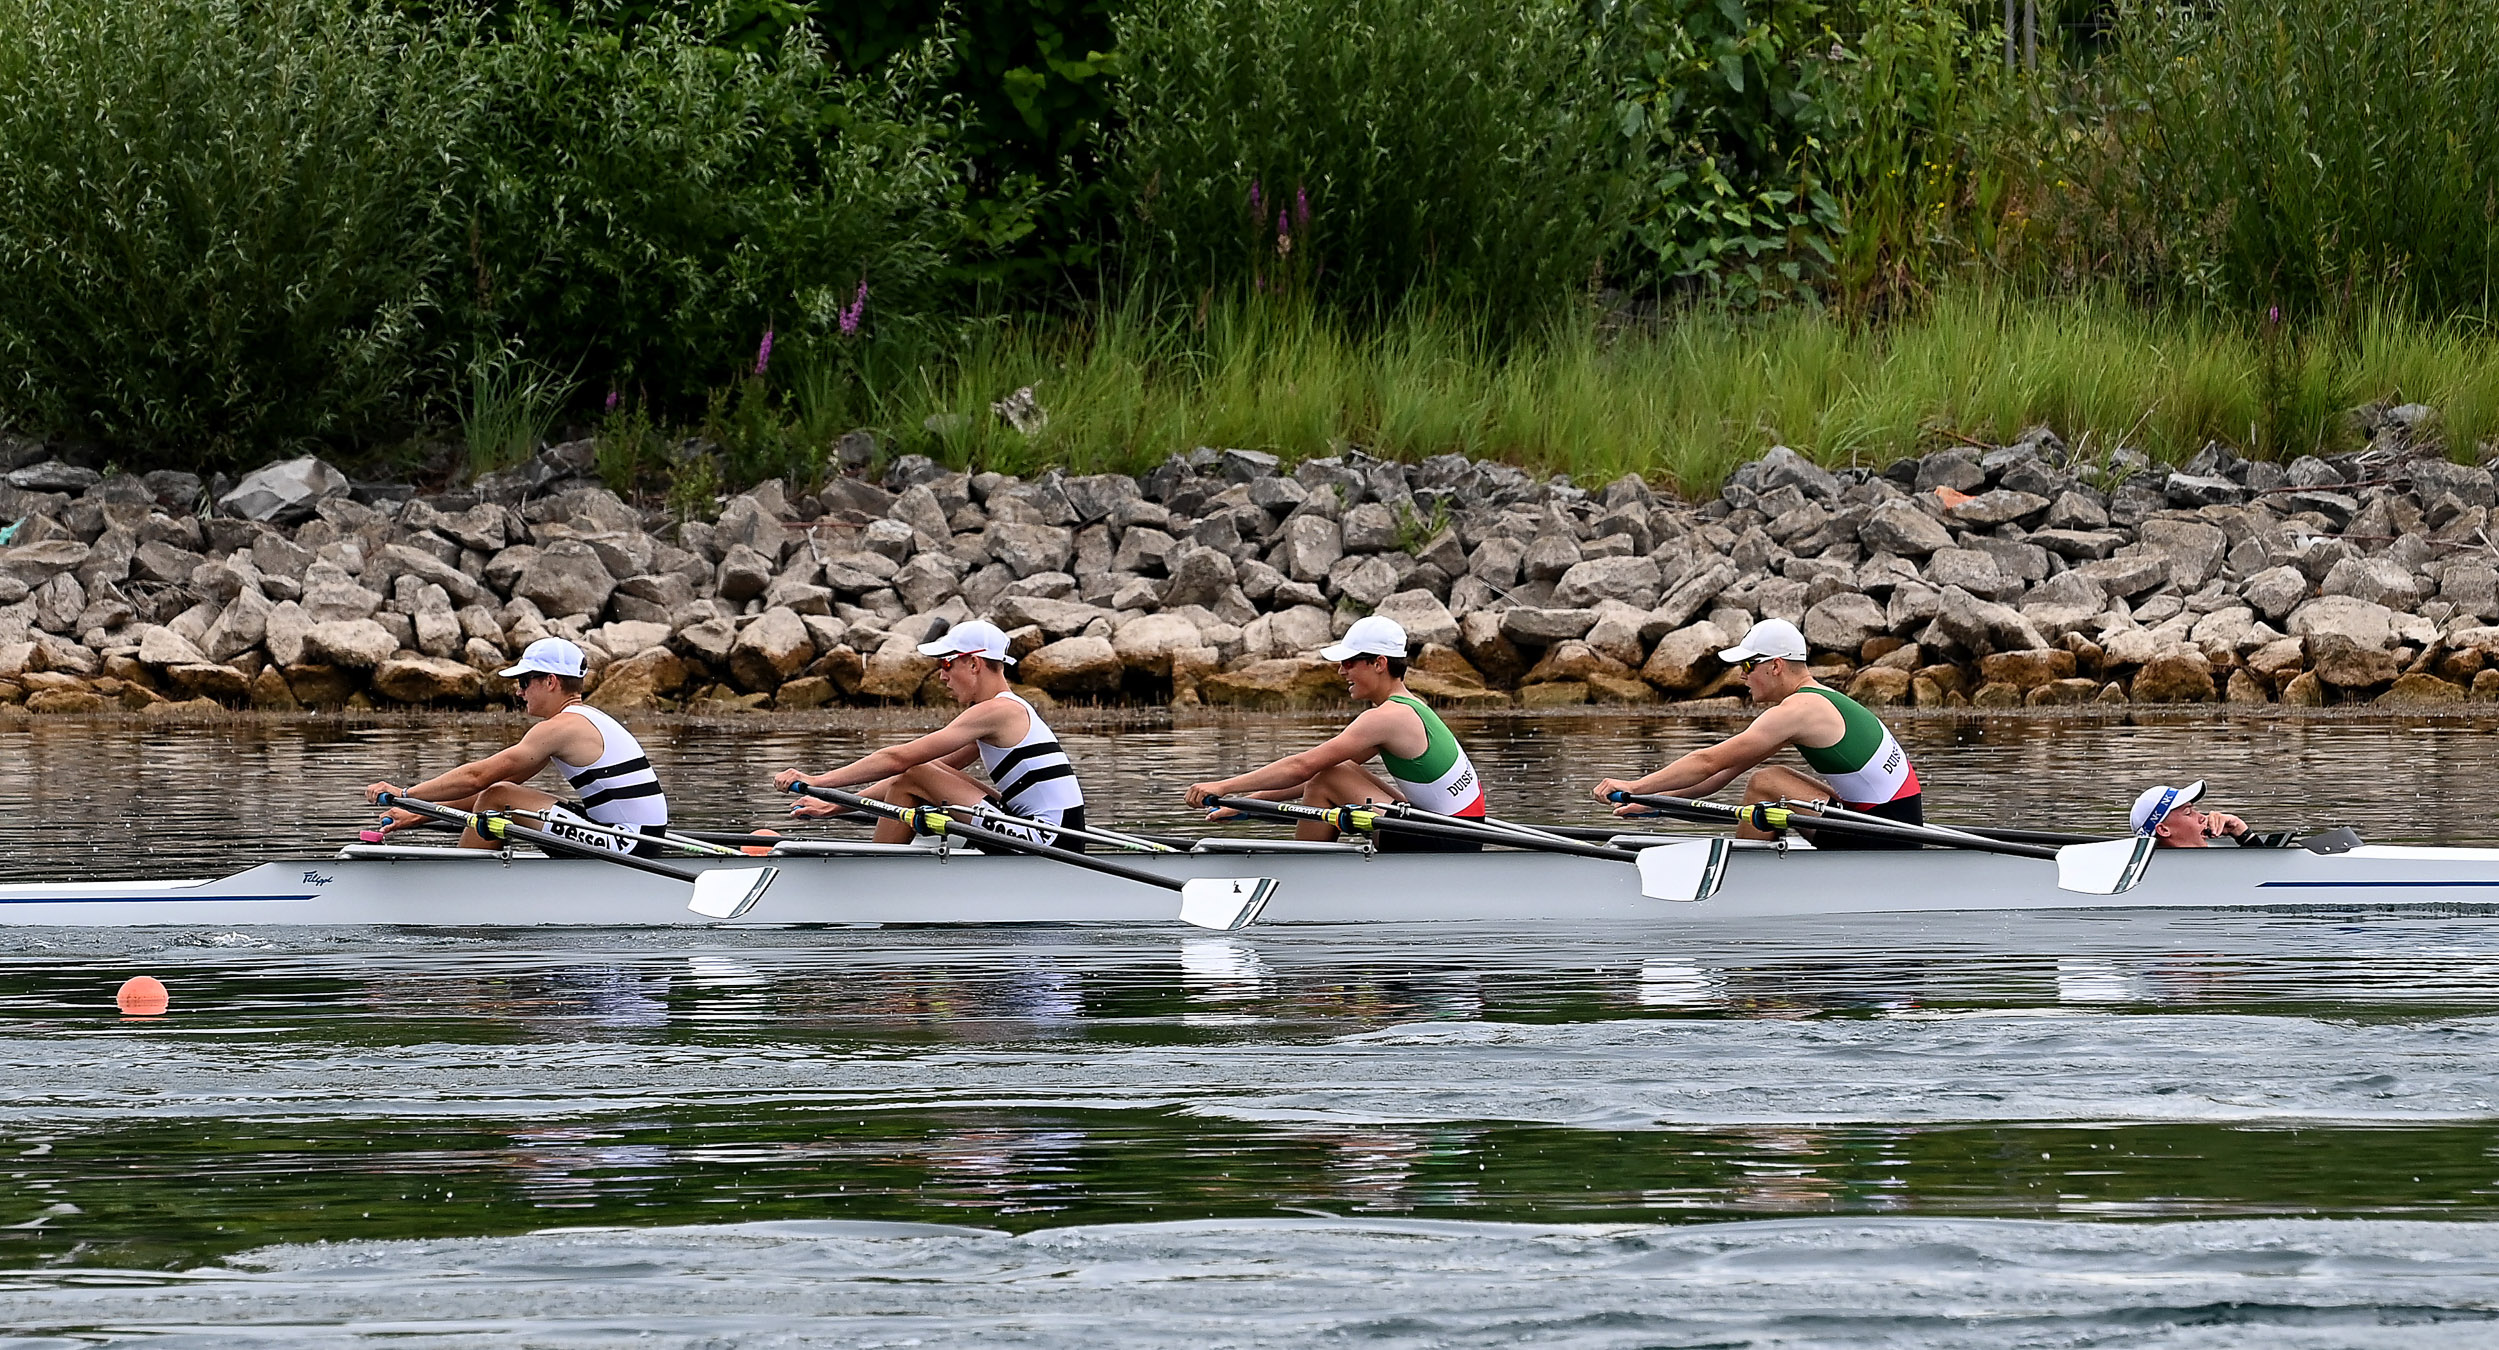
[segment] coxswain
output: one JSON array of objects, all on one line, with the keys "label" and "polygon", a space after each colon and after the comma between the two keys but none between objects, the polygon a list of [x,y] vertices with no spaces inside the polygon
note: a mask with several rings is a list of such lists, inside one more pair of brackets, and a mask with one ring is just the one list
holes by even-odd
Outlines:
[{"label": "coxswain", "polygon": [[[508,810],[538,813],[547,831],[585,846],[647,855],[661,850],[655,838],[628,842],[607,831],[646,836],[661,834],[669,821],[667,801],[655,771],[635,737],[607,713],[583,703],[584,653],[574,642],[550,636],[531,643],[515,665],[498,673],[515,681],[517,695],[536,724],[516,744],[404,790],[384,781],[364,789],[368,802],[385,795],[405,796],[471,812]],[[551,765],[579,797],[568,801],[524,784]],[[422,822],[424,818],[397,808],[384,812],[383,834]],[[481,849],[503,846],[465,829],[461,845]],[[606,830],[579,829],[584,825],[604,826]]]},{"label": "coxswain", "polygon": [[[1438,815],[1479,819],[1488,811],[1481,778],[1462,747],[1437,714],[1404,686],[1408,652],[1406,632],[1394,620],[1375,615],[1356,620],[1339,643],[1320,650],[1321,658],[1336,662],[1353,698],[1369,705],[1344,731],[1320,745],[1228,779],[1191,785],[1185,797],[1191,807],[1203,806],[1209,796],[1241,795],[1327,807],[1401,802]],[[1391,830],[1377,835],[1379,851],[1446,852],[1481,850],[1481,842],[1421,836]],[[1338,832],[1324,821],[1299,821],[1297,838],[1332,841]],[[1387,778],[1373,774],[1365,765],[1377,754]]]},{"label": "coxswain", "polygon": [[2135,834],[2153,838],[2157,848],[2209,848],[2217,838],[2243,844],[2250,841],[2249,828],[2244,820],[2228,813],[2203,811],[2196,804],[2205,793],[2206,783],[2200,779],[2181,787],[2155,786],[2142,791],[2134,803],[2129,817]]},{"label": "coxswain", "polygon": [[[1714,793],[1750,769],[1743,802],[1829,803],[1910,825],[1923,825],[1920,781],[1904,750],[1884,724],[1857,701],[1811,678],[1805,641],[1794,624],[1774,617],[1755,624],[1736,647],[1720,651],[1719,658],[1739,670],[1752,700],[1765,708],[1745,730],[1716,744],[1685,755],[1659,770],[1635,780],[1604,779],[1592,791],[1599,800],[1610,800],[1614,792],[1700,797]],[[1795,823],[1819,849],[1915,848],[1916,844],[1827,831],[1820,837],[1800,819]],[[1788,746],[1796,750],[1812,773],[1763,762]],[[1771,833],[1748,820],[1738,828],[1739,837],[1766,838]],[[1634,804],[1618,808],[1617,815],[1644,815],[1648,809]]]},{"label": "coxswain", "polygon": [[[937,660],[940,679],[964,709],[939,730],[817,774],[787,768],[773,778],[776,787],[787,792],[794,784],[839,788],[868,785],[860,794],[898,807],[994,804],[1006,813],[1050,825],[1084,829],[1084,795],[1069,757],[1037,710],[1008,686],[1007,669],[1014,664],[1004,632],[991,622],[975,620],[956,624],[917,651]],[[1080,840],[1054,831],[991,823],[990,828],[1045,844],[1081,849]],[[909,842],[914,831],[904,822],[883,819],[876,827],[875,839],[888,843]],[[846,808],[811,798],[792,810],[802,816],[835,815]],[[991,782],[984,784],[964,772],[976,758]]]}]

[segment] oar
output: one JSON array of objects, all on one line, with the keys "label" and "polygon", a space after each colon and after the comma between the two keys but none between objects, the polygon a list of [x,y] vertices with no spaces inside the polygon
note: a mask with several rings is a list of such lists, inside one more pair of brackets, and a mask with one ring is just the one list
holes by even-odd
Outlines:
[{"label": "oar", "polygon": [[1183,851],[1167,844],[1119,832],[1055,824],[1012,814],[984,804],[968,807],[952,807],[949,811],[968,811],[979,821],[989,824],[1003,824],[1048,831],[1060,836],[1071,836],[1130,851],[1153,853],[1173,853]]},{"label": "oar", "polygon": [[687,883],[694,887],[689,909],[716,919],[734,919],[751,907],[779,873],[777,868],[692,869],[572,841],[551,833],[515,823],[505,816],[465,811],[399,794],[381,793],[375,800],[384,807],[405,810],[435,820],[459,824],[487,838],[528,842],[553,855],[598,860]]},{"label": "oar", "polygon": [[641,842],[654,842],[700,856],[743,857],[739,849],[706,839],[664,830],[649,834],[586,822],[557,818],[550,813],[523,809],[510,809],[503,814],[538,822],[538,828],[561,835],[571,833],[589,833],[612,839],[628,846]]},{"label": "oar", "polygon": [[1015,837],[953,816],[951,808],[901,807],[847,791],[794,782],[789,790],[908,825],[918,832],[962,838],[1007,852],[1023,853],[1179,893],[1182,899],[1177,917],[1183,923],[1218,930],[1238,930],[1254,921],[1278,885],[1273,878],[1220,878],[1174,879],[1106,859]]},{"label": "oar", "polygon": [[1767,829],[1798,827],[1839,834],[2053,861],[2058,865],[2058,888],[2081,893],[2111,896],[2128,891],[2141,880],[2149,864],[2155,842],[2148,837],[2132,837],[2056,847],[1998,840],[1945,827],[1913,826],[1839,808],[1827,816],[1767,803],[1733,806],[1681,797],[1614,792],[1608,800],[1641,805],[1685,819],[1755,825]]},{"label": "oar", "polygon": [[1635,850],[1577,841],[1518,827],[1481,827],[1399,804],[1328,807],[1250,797],[1206,797],[1204,805],[1277,819],[1319,821],[1343,832],[1376,833],[1380,831],[1490,844],[1633,864],[1639,871],[1644,897],[1690,903],[1709,899],[1722,885],[1731,848],[1724,838],[1696,839]]}]

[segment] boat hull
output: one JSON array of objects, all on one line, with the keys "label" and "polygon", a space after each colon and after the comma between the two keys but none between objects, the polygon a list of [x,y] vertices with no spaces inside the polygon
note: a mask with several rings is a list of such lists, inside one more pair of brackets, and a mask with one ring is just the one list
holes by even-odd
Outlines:
[{"label": "boat hull", "polygon": [[[2161,852],[2143,883],[2121,896],[2092,896],[2057,890],[2051,863],[1941,850],[1885,853],[1739,849],[1718,895],[1697,904],[1644,899],[1635,868],[1613,862],[1522,852],[1376,855],[1353,851],[1123,855],[1120,861],[1174,878],[1270,877],[1279,883],[1260,924],[1590,921],[1659,928],[1802,916],[1931,912],[2163,909],[2499,909],[2499,850],[2365,847],[2334,856],[2294,849]],[[689,886],[595,861],[406,849],[391,854],[266,863],[219,879],[0,885],[0,925],[241,927],[262,925],[573,926],[717,926],[686,908]],[[1177,894],[1037,858],[908,850],[770,859],[780,876],[738,923],[747,925],[1175,923]],[[742,859],[697,865],[756,866],[764,860]]]}]

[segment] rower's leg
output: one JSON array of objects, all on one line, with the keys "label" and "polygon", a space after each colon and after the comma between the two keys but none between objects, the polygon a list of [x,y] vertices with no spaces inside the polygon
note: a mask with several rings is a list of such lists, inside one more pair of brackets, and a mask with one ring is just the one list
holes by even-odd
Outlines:
[{"label": "rower's leg", "polygon": [[[987,789],[975,780],[946,766],[930,763],[908,769],[867,789],[862,795],[899,806],[973,806],[987,801]],[[882,820],[876,825],[873,838],[878,843],[909,843],[914,835],[911,827],[900,821]]]},{"label": "rower's leg", "polygon": [[[1306,780],[1302,800],[1307,805],[1331,807],[1400,801],[1400,795],[1359,765],[1341,762]],[[1325,842],[1335,840],[1339,833],[1324,822],[1302,821],[1296,824],[1296,839]]]},{"label": "rower's leg", "polygon": [[[1746,805],[1768,801],[1830,801],[1835,799],[1834,790],[1826,783],[1810,775],[1780,766],[1765,766],[1755,770],[1746,786],[1743,800]],[[1755,828],[1749,821],[1739,826],[1736,837],[1750,839],[1767,839],[1772,833]]]},{"label": "rower's leg", "polygon": [[[546,792],[511,783],[497,783],[479,792],[463,809],[481,812],[496,810],[543,810],[556,804],[557,799]],[[494,849],[502,847],[501,842],[483,838],[473,829],[463,829],[460,845],[465,848]]]}]

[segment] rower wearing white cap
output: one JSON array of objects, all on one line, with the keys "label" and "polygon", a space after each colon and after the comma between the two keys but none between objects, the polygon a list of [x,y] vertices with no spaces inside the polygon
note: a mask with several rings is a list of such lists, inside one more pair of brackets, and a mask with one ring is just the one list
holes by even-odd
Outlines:
[{"label": "rower wearing white cap", "polygon": [[[635,737],[607,713],[583,703],[584,655],[574,642],[552,637],[532,642],[515,665],[498,673],[515,681],[524,709],[539,722],[511,747],[403,790],[385,781],[366,788],[368,801],[383,794],[402,795],[467,811],[522,810],[545,813],[545,828],[583,845],[623,851],[624,843],[608,831],[568,830],[565,824],[594,824],[629,833],[656,836],[668,823],[668,804],[653,767]],[[572,803],[523,784],[551,765],[579,796]],[[384,833],[416,823],[423,818],[395,809],[384,814]],[[470,830],[463,833],[462,845],[474,848],[502,847]],[[657,852],[656,842],[644,841],[630,850],[639,854]]]},{"label": "rower wearing white cap", "polygon": [[[1010,689],[1006,669],[1014,663],[1005,634],[993,623],[976,620],[957,624],[917,650],[937,660],[941,680],[964,709],[943,729],[814,775],[786,769],[774,777],[775,786],[786,791],[795,783],[837,788],[873,784],[860,794],[899,806],[975,805],[994,801],[1007,813],[1054,825],[1084,828],[1084,797],[1071,762],[1036,709]],[[1055,833],[998,824],[989,827],[1074,849],[1083,845]],[[913,829],[901,821],[883,820],[874,834],[881,843],[909,842]],[[843,808],[811,799],[794,808],[794,815],[833,815]],[[994,786],[984,784],[963,772],[977,758]]]},{"label": "rower wearing white cap", "polygon": [[[1408,656],[1406,632],[1393,620],[1375,615],[1356,620],[1339,643],[1321,650],[1320,657],[1337,663],[1353,697],[1372,706],[1335,737],[1314,748],[1225,780],[1195,784],[1186,790],[1188,804],[1200,807],[1209,795],[1244,795],[1330,807],[1401,801],[1441,815],[1481,819],[1488,810],[1480,776],[1443,721],[1403,685]],[[1476,851],[1482,844],[1383,831],[1376,842],[1381,851]],[[1336,831],[1324,822],[1303,821],[1296,833],[1306,839],[1333,839]],[[1365,766],[1376,753],[1388,773],[1385,782]]]},{"label": "rower wearing white cap", "polygon": [[[1805,640],[1794,624],[1775,618],[1756,623],[1737,646],[1719,652],[1720,659],[1739,669],[1752,699],[1766,708],[1745,730],[1717,744],[1687,754],[1662,769],[1636,780],[1603,779],[1592,791],[1600,801],[1617,791],[1695,797],[1709,795],[1751,769],[1743,801],[1836,802],[1851,809],[1909,824],[1923,824],[1921,789],[1914,767],[1887,727],[1860,703],[1810,677]],[[1880,849],[1917,846],[1832,833],[1813,840],[1818,848]],[[1779,766],[1755,767],[1792,745],[1813,774]],[[1765,833],[1748,823],[1738,830],[1743,837],[1760,837]],[[1645,807],[1621,807],[1616,814],[1642,814]]]},{"label": "rower wearing white cap", "polygon": [[2206,791],[2205,781],[2197,780],[2182,787],[2156,786],[2143,790],[2134,803],[2129,818],[2135,834],[2153,838],[2158,848],[2208,848],[2215,837],[2226,837],[2237,843],[2245,840],[2250,830],[2243,819],[2223,812],[2204,812],[2196,804]]}]

